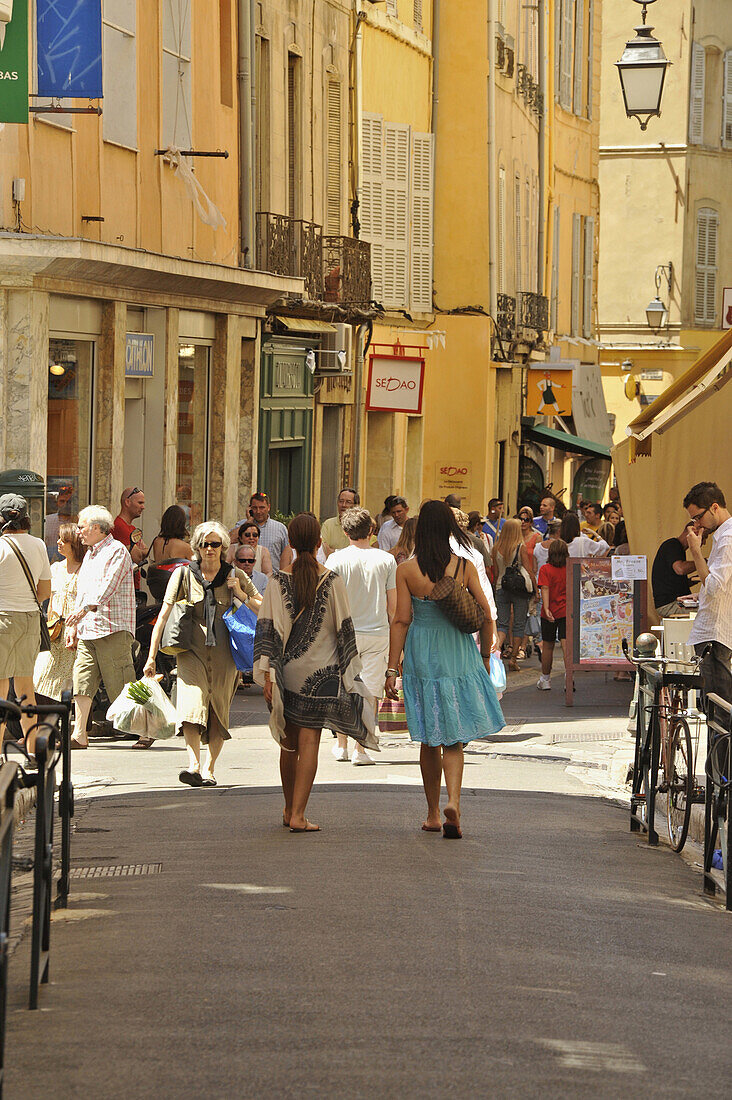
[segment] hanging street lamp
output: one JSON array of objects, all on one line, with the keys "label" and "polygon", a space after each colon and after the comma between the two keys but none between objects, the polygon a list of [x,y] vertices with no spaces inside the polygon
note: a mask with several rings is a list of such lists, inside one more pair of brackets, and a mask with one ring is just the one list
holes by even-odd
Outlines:
[{"label": "hanging street lamp", "polygon": [[661,42],[652,35],[653,27],[646,26],[647,6],[657,0],[633,0],[642,6],[642,24],[636,27],[636,37],[628,41],[622,56],[617,64],[627,117],[637,117],[642,131],[646,130],[650,118],[660,116],[662,95],[667,67],[670,63],[665,55]]},{"label": "hanging street lamp", "polygon": [[[660,265],[656,268],[655,275],[656,296],[648,305],[645,310],[648,324],[650,328],[657,332],[667,324],[673,286],[673,264],[670,260],[667,265]],[[669,304],[668,307],[660,297],[662,275],[666,278]]]}]

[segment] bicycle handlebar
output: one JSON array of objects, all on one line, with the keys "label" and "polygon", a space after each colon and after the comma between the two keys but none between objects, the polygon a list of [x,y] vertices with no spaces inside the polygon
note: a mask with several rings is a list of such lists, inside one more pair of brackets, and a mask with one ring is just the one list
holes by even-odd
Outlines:
[{"label": "bicycle handlebar", "polygon": [[3,713],[4,717],[12,717],[18,719],[21,717],[21,710],[18,705],[8,700],[0,699],[0,713]]}]

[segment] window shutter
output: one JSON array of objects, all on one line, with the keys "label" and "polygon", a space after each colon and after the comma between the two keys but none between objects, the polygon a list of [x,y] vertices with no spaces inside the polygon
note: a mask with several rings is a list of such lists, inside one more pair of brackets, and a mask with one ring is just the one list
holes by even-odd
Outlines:
[{"label": "window shutter", "polygon": [[581,283],[581,243],[582,221],[581,215],[574,213],[572,232],[572,267],[571,290],[571,335],[577,337],[580,333]]},{"label": "window shutter", "polygon": [[386,11],[388,15],[398,16],[397,4],[397,0],[386,0]]},{"label": "window shutter", "polygon": [[521,232],[522,228],[521,213],[521,185],[520,178],[516,175],[514,190],[514,238],[515,260],[515,274],[514,289],[517,300],[522,288],[521,267]]},{"label": "window shutter", "polygon": [[553,234],[552,257],[551,288],[551,327],[553,332],[558,332],[558,299],[560,256],[560,207],[556,205],[553,212]]},{"label": "window shutter", "polygon": [[136,11],[134,4],[114,7],[106,0],[103,13],[103,62],[105,99],[102,120],[104,140],[113,142],[133,148],[137,148],[137,66]]},{"label": "window shutter", "polygon": [[586,115],[588,119],[592,119],[593,78],[594,80],[593,67],[594,37],[594,0],[588,0],[588,21],[587,44],[587,80],[586,103]]},{"label": "window shutter", "polygon": [[592,338],[592,320],[594,265],[594,231],[595,221],[594,217],[585,217],[584,222],[584,257],[583,280],[584,299],[583,304],[583,324],[582,333],[585,338]]},{"label": "window shutter", "polygon": [[584,45],[584,10],[585,0],[575,0],[574,58],[574,90],[573,111],[575,115],[581,115],[583,111],[583,72],[585,56]]},{"label": "window shutter", "polygon": [[383,303],[386,308],[408,309],[409,208],[409,175],[410,129],[408,125],[384,123],[384,294]]},{"label": "window shutter", "polygon": [[562,4],[561,64],[560,87],[560,104],[569,111],[572,105],[572,57],[574,24],[573,13],[574,0],[561,0]]},{"label": "window shutter", "polygon": [[705,52],[703,46],[695,42],[692,45],[690,95],[689,144],[702,144],[703,140],[704,120],[705,75]]},{"label": "window shutter", "polygon": [[560,100],[561,76],[561,50],[563,15],[562,0],[555,0],[554,8],[555,12],[554,39],[554,96],[555,100]]},{"label": "window shutter", "polygon": [[414,134],[412,138],[412,211],[411,234],[411,309],[417,312],[432,312],[433,268],[433,139],[431,134]]},{"label": "window shutter", "polygon": [[523,212],[524,232],[524,269],[522,281],[523,288],[530,291],[532,288],[532,273],[533,269],[532,256],[533,251],[532,247],[531,226],[531,184],[527,173],[524,190],[524,208]]},{"label": "window shutter", "polygon": [[291,218],[296,218],[299,212],[298,203],[298,103],[297,89],[299,58],[295,55],[288,54],[287,111],[288,172],[288,213]]},{"label": "window shutter", "polygon": [[413,12],[415,29],[421,31],[423,30],[423,4],[422,0],[414,0],[414,7]]},{"label": "window shutter", "polygon": [[732,148],[732,50],[728,50],[725,54],[724,63],[724,82],[722,143],[725,148]]},{"label": "window shutter", "polygon": [[342,99],[340,81],[329,80],[327,87],[327,132],[326,139],[327,157],[326,180],[325,224],[326,234],[339,235],[341,231],[342,179],[341,171],[342,159]]},{"label": "window shutter", "polygon": [[506,177],[505,168],[500,167],[498,181],[498,240],[496,249],[498,262],[498,293],[506,293],[506,255],[505,251],[506,233]]},{"label": "window shutter", "polygon": [[718,235],[718,212],[711,208],[701,208],[697,215],[696,262],[695,285],[695,322],[702,325],[714,325],[717,317],[717,257]]},{"label": "window shutter", "polygon": [[383,303],[384,291],[384,191],[383,168],[383,120],[381,116],[364,114],[362,120],[362,170],[360,206],[361,236],[371,244],[371,262],[373,293],[374,299]]}]

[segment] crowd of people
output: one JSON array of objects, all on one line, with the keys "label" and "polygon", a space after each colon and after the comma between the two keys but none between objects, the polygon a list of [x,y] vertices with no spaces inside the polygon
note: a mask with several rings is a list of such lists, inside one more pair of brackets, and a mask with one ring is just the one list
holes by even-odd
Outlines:
[{"label": "crowd of people", "polygon": [[[548,490],[540,498],[538,516],[526,504],[505,518],[502,500],[491,499],[486,513],[462,510],[459,499],[425,500],[414,517],[402,496],[387,496],[380,516],[373,518],[351,486],[340,490],[335,515],[321,524],[313,513],[300,513],[287,526],[273,517],[266,492],[252,493],[247,511],[230,532],[213,518],[198,525],[189,537],[184,510],[174,504],[163,513],[158,534],[148,548],[137,525],[145,506],[144,492],[137,486],[123,490],[118,516],[95,504],[58,523],[53,565],[45,542],[31,535],[26,500],[13,494],[0,497],[0,697],[6,698],[11,678],[16,696],[57,698],[70,689],[74,700],[73,749],[88,749],[91,706],[101,683],[111,703],[136,676],[133,655],[143,567],[165,569],[166,584],[143,672],[153,677],[169,624],[186,622],[185,641],[177,645],[176,724],[190,756],[178,778],[189,787],[216,786],[215,764],[229,735],[231,705],[240,677],[229,640],[226,612],[244,603],[257,617],[252,676],[262,687],[271,712],[270,729],[280,748],[280,770],[284,799],[283,823],[294,832],[319,831],[306,815],[323,728],[334,733],[334,759],[358,766],[373,764],[381,709],[400,702],[410,739],[419,744],[427,813],[422,829],[460,838],[460,797],[464,744],[496,733],[504,724],[490,658],[502,655],[510,672],[518,670],[531,642],[540,653],[539,690],[550,690],[555,642],[565,648],[567,558],[629,552],[618,491],[605,506],[583,501],[570,511]],[[732,524],[720,489],[712,483],[699,483],[683,501],[691,519],[678,538],[664,543],[654,564],[653,587],[658,612],[672,613],[694,570],[703,584],[693,642],[708,645],[707,674],[726,697],[731,697]],[[713,552],[706,563],[700,548],[705,533],[716,532]],[[41,648],[41,605],[47,600],[48,643]],[[440,792],[444,773],[448,800],[441,819]],[[148,750],[154,739],[141,736],[133,747]],[[26,751],[34,749],[25,721]]]}]

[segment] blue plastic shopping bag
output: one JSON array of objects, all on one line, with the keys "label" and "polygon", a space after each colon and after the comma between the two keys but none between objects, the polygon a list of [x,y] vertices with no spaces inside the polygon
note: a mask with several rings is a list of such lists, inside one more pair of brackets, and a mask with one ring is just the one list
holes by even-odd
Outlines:
[{"label": "blue plastic shopping bag", "polygon": [[507,682],[505,667],[498,651],[492,651],[490,657],[490,670],[489,675],[495,689],[499,693],[505,691]]},{"label": "blue plastic shopping bag", "polygon": [[232,654],[236,667],[241,671],[251,670],[253,666],[254,639],[257,621],[257,616],[247,605],[243,604],[236,610],[230,608],[223,614],[223,620],[229,632],[230,643]]}]

